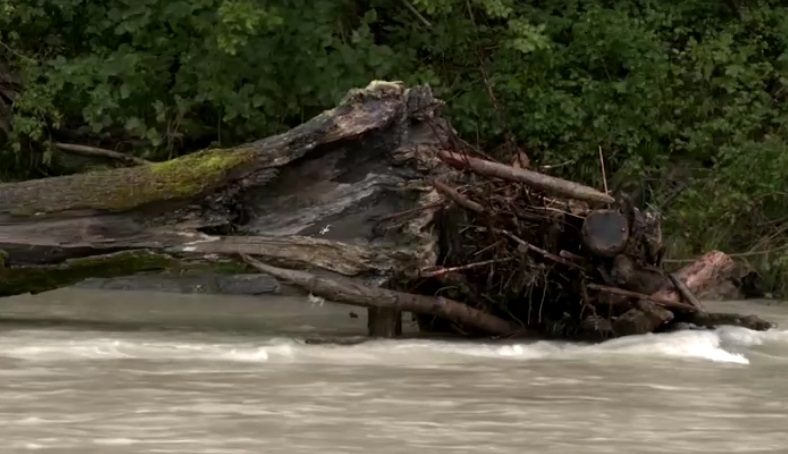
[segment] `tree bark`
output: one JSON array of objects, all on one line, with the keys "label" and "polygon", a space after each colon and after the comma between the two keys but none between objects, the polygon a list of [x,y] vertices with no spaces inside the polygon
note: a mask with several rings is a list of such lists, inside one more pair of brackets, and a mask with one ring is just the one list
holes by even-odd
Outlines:
[{"label": "tree bark", "polygon": [[538,189],[561,195],[568,198],[595,203],[611,203],[616,202],[614,198],[593,188],[573,182],[535,172],[522,168],[518,168],[486,160],[463,155],[443,150],[440,155],[443,160],[452,165],[459,168],[470,167],[478,174],[523,183]]},{"label": "tree bark", "polygon": [[400,292],[383,288],[369,286],[355,280],[344,278],[327,279],[304,271],[284,269],[261,263],[248,256],[244,259],[259,271],[299,286],[313,295],[333,301],[382,310],[403,311],[420,314],[437,316],[458,323],[463,326],[475,329],[485,334],[510,335],[516,332],[514,325],[496,316],[479,311],[469,306],[447,298],[426,296]]},{"label": "tree bark", "polygon": [[[673,274],[676,280],[680,281],[688,292],[695,294],[699,294],[711,288],[717,287],[723,282],[731,279],[735,271],[735,264],[730,256],[719,251],[709,251],[696,261]],[[671,283],[652,295],[653,298],[664,301],[683,302],[682,291]],[[702,307],[696,309],[703,311]]]},{"label": "tree bark", "polygon": [[143,165],[150,164],[150,162],[144,159],[128,155],[112,150],[77,144],[71,144],[56,142],[51,144],[60,150],[85,156],[105,158],[119,161],[133,165]]},{"label": "tree bark", "polygon": [[[227,149],[209,149],[166,162],[0,185],[0,296],[48,290],[89,277],[109,277],[182,265],[185,260],[214,261],[243,252],[286,267],[315,269],[339,275],[356,276],[381,284],[392,278],[397,271],[414,272],[435,265],[437,239],[428,228],[441,197],[428,182],[438,176],[436,150],[445,141],[440,132],[440,103],[427,87],[404,88],[400,83],[374,82],[364,89],[352,90],[338,106],[283,134]],[[156,259],[130,260],[138,250]]]}]

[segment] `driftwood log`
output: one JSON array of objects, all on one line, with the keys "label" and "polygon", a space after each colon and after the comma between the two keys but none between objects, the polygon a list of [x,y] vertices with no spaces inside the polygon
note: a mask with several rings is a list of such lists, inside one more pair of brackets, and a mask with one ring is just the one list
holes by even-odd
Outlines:
[{"label": "driftwood log", "polygon": [[439,196],[428,183],[436,161],[422,151],[438,146],[440,138],[427,120],[432,120],[441,104],[426,86],[407,89],[398,83],[374,82],[364,89],[352,90],[338,106],[285,133],[230,149],[211,149],[161,163],[0,185],[0,295],[41,292],[93,277],[120,276],[145,271],[222,262],[239,254],[249,254],[267,262],[361,279],[371,285],[385,285],[398,270],[415,271],[435,264],[435,235],[428,230]]},{"label": "driftwood log", "polygon": [[207,150],[162,163],[0,185],[0,248],[3,252],[3,276],[0,280],[0,295],[40,291],[68,283],[24,279],[27,270],[65,270],[96,262],[119,265],[106,271],[110,274],[172,265],[168,256],[158,263],[154,252],[177,257],[208,259],[225,254],[245,253],[280,262],[320,267],[340,274],[355,276],[367,273],[384,278],[407,263],[416,267],[432,262],[429,231],[423,236],[421,230],[429,221],[433,210],[428,207],[387,221],[384,216],[428,205],[439,197],[422,179],[430,172],[429,164],[414,156],[416,148],[434,146],[436,138],[420,118],[428,117],[440,104],[426,88],[405,89],[397,83],[374,83],[365,89],[353,91],[339,106],[286,133],[230,149]]},{"label": "driftwood log", "polygon": [[737,315],[725,317],[708,314],[693,295],[727,279],[729,257],[716,252],[672,276],[661,270],[662,238],[659,216],[638,210],[625,198],[527,169],[529,158],[522,152],[504,164],[479,157],[460,146],[429,87],[404,88],[400,83],[374,82],[364,89],[352,90],[338,106],[285,133],[229,149],[209,149],[163,163],[132,162],[138,166],[0,185],[0,296],[41,292],[96,277],[126,276],[145,271],[229,268],[238,274],[255,269],[319,297],[369,308],[369,334],[390,337],[401,333],[402,311],[415,313],[423,330],[487,336],[548,335],[592,340],[659,330],[679,319],[706,326],[734,322],[765,330],[769,323]]}]

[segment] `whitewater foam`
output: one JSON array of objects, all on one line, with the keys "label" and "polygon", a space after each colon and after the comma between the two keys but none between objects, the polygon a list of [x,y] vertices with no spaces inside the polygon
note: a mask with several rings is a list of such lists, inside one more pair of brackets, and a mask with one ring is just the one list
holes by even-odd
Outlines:
[{"label": "whitewater foam", "polygon": [[49,331],[36,331],[34,335],[5,335],[0,338],[0,356],[31,361],[103,360],[107,359],[196,360],[251,363],[278,362],[308,362],[342,364],[394,364],[416,366],[468,361],[474,358],[496,358],[514,361],[601,359],[628,356],[640,358],[654,357],[691,359],[740,364],[748,364],[747,350],[752,347],[767,344],[788,348],[788,331],[772,330],[758,333],[744,328],[725,327],[713,331],[691,330],[623,337],[598,344],[585,344],[551,341],[522,342],[505,344],[415,340],[375,340],[352,346],[324,345],[309,345],[298,340],[285,338],[271,338],[249,342],[228,341],[215,343],[205,343],[190,339],[150,340],[120,333],[113,337],[91,337],[91,333],[82,332],[77,339],[61,340],[57,334],[47,339]]}]

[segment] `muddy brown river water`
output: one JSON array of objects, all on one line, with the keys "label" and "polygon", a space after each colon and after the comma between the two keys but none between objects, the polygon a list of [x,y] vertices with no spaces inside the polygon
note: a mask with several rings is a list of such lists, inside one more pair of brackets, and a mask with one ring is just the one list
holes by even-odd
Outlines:
[{"label": "muddy brown river water", "polygon": [[788,453],[788,330],[788,305],[752,303],[710,303],[720,309],[758,313],[784,327],[763,333],[735,328],[629,337],[593,346],[558,342],[479,343],[417,340],[374,341],[352,346],[310,345],[302,340],[312,335],[352,335],[365,333],[365,313],[351,319],[352,308],[327,304],[320,306],[295,297],[244,298],[65,289],[52,293],[3,299],[0,327],[0,453],[39,451],[57,453],[253,453],[280,454],[546,453]]}]

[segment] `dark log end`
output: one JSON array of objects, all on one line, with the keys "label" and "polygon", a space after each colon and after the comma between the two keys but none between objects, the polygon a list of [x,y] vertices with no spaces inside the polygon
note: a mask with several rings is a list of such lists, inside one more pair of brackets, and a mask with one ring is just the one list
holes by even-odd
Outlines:
[{"label": "dark log end", "polygon": [[616,210],[595,210],[588,215],[583,223],[582,232],[582,238],[584,246],[594,255],[604,257],[613,257],[624,250],[629,239],[629,226],[626,217]]}]

